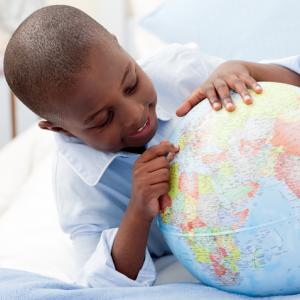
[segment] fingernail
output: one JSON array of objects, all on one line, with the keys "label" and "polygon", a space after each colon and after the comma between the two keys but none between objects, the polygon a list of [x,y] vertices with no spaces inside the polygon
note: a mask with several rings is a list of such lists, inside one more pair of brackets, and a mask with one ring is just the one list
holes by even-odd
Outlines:
[{"label": "fingernail", "polygon": [[169,152],[166,157],[166,159],[169,163],[170,162],[174,159],[176,154],[172,152]]},{"label": "fingernail", "polygon": [[230,112],[234,111],[235,110],[235,106],[231,103],[227,103],[226,106],[226,110]]},{"label": "fingernail", "polygon": [[222,106],[221,105],[219,102],[214,102],[213,105],[213,109],[217,110],[221,109]]},{"label": "fingernail", "polygon": [[172,144],[172,145],[175,149],[177,152],[179,150],[179,146]]},{"label": "fingernail", "polygon": [[255,88],[256,91],[261,92],[263,90],[262,86],[261,86],[257,84]]},{"label": "fingernail", "polygon": [[249,105],[253,103],[253,101],[251,97],[249,96],[251,95],[245,95],[244,98],[244,102]]},{"label": "fingernail", "polygon": [[175,155],[174,153],[169,153],[167,157],[168,161],[172,161],[174,159]]}]

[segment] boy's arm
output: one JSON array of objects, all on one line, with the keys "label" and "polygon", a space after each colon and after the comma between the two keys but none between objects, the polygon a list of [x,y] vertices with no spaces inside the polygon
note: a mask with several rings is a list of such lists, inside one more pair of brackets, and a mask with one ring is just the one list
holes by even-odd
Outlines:
[{"label": "boy's arm", "polygon": [[112,251],[112,256],[116,270],[121,273],[125,275],[129,278],[134,280],[137,278],[138,274],[144,263],[148,236],[151,224],[151,221],[147,220],[134,211],[133,207],[129,206],[126,212],[120,225],[113,244]]},{"label": "boy's arm", "polygon": [[224,106],[229,111],[233,111],[235,107],[230,95],[230,90],[233,90],[240,94],[243,100],[247,104],[252,104],[252,99],[247,89],[249,88],[253,90],[257,93],[262,93],[262,88],[256,81],[272,81],[286,83],[300,86],[300,75],[297,73],[285,67],[275,64],[269,64],[255,63],[243,61],[227,61],[219,66],[203,84],[193,92],[191,96],[186,99],[176,112],[178,116],[183,116],[191,110],[193,106],[197,105],[198,103],[207,98],[215,110],[219,110]]},{"label": "boy's arm", "polygon": [[133,183],[131,200],[119,228],[114,241],[112,249],[112,256],[116,270],[130,278],[136,280],[140,270],[144,263],[145,253],[150,226],[153,219],[159,212],[159,198],[168,193],[169,187],[169,162],[173,159],[175,154],[180,149],[165,141],[157,145],[152,147],[145,151],[135,163],[133,173]]},{"label": "boy's arm", "polygon": [[294,85],[296,86],[300,86],[300,75],[293,71],[285,67],[275,64],[249,63],[251,62],[239,62],[243,64],[244,64],[249,71],[251,77],[255,78],[256,81],[269,81],[285,83]]}]

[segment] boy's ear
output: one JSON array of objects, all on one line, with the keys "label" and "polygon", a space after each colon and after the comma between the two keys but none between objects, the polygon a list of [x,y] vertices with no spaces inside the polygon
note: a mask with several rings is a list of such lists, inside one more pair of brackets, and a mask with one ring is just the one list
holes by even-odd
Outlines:
[{"label": "boy's ear", "polygon": [[51,122],[44,120],[43,120],[38,123],[38,124],[41,129],[48,130],[55,132],[58,132],[63,133],[68,136],[75,136],[72,134],[68,131],[61,127],[55,125]]}]

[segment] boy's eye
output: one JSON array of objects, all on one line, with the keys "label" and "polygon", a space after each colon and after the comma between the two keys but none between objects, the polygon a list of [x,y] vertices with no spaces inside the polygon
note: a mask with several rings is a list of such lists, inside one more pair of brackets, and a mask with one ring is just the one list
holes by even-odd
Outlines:
[{"label": "boy's eye", "polygon": [[107,126],[112,122],[114,114],[112,111],[109,111],[107,115],[107,117],[105,121],[100,125],[98,126],[102,128]]},{"label": "boy's eye", "polygon": [[134,84],[134,85],[131,86],[125,89],[124,94],[126,95],[130,95],[134,93],[134,92],[137,88],[139,80],[137,76],[137,78]]}]

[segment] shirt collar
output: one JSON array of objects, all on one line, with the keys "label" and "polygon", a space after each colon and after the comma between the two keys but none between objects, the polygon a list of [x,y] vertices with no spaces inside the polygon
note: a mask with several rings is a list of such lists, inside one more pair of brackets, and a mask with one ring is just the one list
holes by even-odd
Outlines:
[{"label": "shirt collar", "polygon": [[[86,145],[80,140],[78,138],[66,136],[65,134],[55,133],[55,138],[57,146],[58,151],[69,164],[74,171],[87,185],[91,186],[95,186],[99,181],[107,168],[114,159],[119,156],[126,157],[137,155],[137,154],[127,152],[123,151],[117,153],[105,152],[96,150],[91,147]],[[161,106],[157,104],[156,108],[157,118],[161,121],[168,121],[172,118],[170,114],[164,110]]]}]

